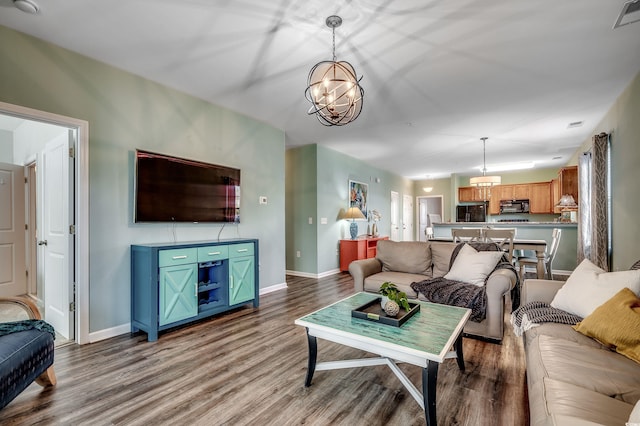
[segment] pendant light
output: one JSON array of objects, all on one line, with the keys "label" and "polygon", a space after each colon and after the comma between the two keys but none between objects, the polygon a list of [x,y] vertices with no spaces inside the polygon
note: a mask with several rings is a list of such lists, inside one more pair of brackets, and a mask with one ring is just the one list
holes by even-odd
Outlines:
[{"label": "pendant light", "polygon": [[345,61],[336,62],[335,45],[335,29],[342,24],[342,20],[339,16],[333,15],[326,18],[326,25],[332,29],[333,35],[333,61],[323,61],[315,65],[311,70],[308,77],[308,85],[304,96],[313,104],[308,111],[309,115],[315,114],[320,123],[327,126],[342,126],[354,121],[359,115],[362,109],[364,91],[359,83],[362,77],[357,78],[355,70],[351,64]]},{"label": "pendant light", "polygon": [[483,163],[482,176],[472,177],[470,180],[470,186],[478,187],[482,197],[486,201],[490,196],[490,188],[495,185],[499,185],[501,182],[501,176],[486,176],[486,143],[487,137],[482,137],[481,139],[483,143]]}]

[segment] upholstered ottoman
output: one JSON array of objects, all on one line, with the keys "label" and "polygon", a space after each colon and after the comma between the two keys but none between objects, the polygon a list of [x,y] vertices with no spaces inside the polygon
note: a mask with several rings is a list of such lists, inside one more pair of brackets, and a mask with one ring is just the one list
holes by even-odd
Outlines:
[{"label": "upholstered ottoman", "polygon": [[54,337],[48,332],[35,329],[31,329],[0,336],[0,409],[4,407],[35,380],[38,379],[38,383],[44,385],[54,384],[46,377],[39,379],[53,364],[54,358]]}]

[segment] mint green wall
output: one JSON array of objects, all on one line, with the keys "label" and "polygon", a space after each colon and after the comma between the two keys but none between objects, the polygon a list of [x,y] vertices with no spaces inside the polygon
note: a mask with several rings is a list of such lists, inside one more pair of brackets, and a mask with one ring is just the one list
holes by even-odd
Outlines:
[{"label": "mint green wall", "polygon": [[[638,244],[638,220],[640,209],[640,197],[638,197],[638,182],[640,182],[640,109],[640,72],[619,97],[606,115],[593,131],[594,135],[603,132],[611,134],[611,141],[612,227],[612,270],[626,270],[636,261],[640,258],[640,244]],[[572,164],[577,164],[579,154],[588,150],[591,146],[591,138],[585,141],[572,160]]]},{"label": "mint green wall", "polygon": [[[551,181],[551,180],[556,178],[559,170],[558,168],[544,168],[540,169],[531,169],[516,171],[494,173],[497,175],[501,176],[502,184],[517,184],[522,183],[545,182]],[[472,176],[459,176],[459,186],[469,186],[469,180]]]},{"label": "mint green wall", "polygon": [[[247,237],[260,239],[260,285],[264,287],[285,283],[285,254],[284,132],[265,124],[96,61],[4,27],[0,27],[0,101],[89,121],[90,256],[90,332],[123,325],[130,321],[130,275],[129,246],[136,243],[169,242],[173,240],[172,225],[132,224],[133,152],[138,148],[240,168],[242,173],[241,225],[226,225],[220,234],[221,238]],[[181,224],[174,227],[178,241],[217,239],[222,225]],[[268,205],[258,205],[258,196],[268,196]]]},{"label": "mint green wall", "polygon": [[[287,226],[287,270],[315,275],[322,274],[339,269],[339,257],[338,252],[340,239],[349,239],[349,224],[344,220],[339,219],[340,210],[348,208],[348,180],[355,180],[369,184],[368,209],[376,209],[383,215],[378,227],[380,235],[390,235],[390,191],[397,191],[400,195],[407,194],[413,196],[413,186],[411,181],[371,166],[359,160],[322,146],[310,145],[287,149],[287,198],[290,190],[304,193],[290,195],[298,199],[303,198],[309,206],[315,206],[316,210],[311,214],[306,214],[310,209],[304,208],[305,215],[301,217],[297,211],[292,211],[293,204],[287,200],[287,218],[297,224],[293,227]],[[294,169],[292,163],[299,164],[295,167],[303,170],[304,180],[308,179],[311,173],[315,170],[315,194],[309,194],[301,188],[312,188],[311,183],[301,184],[299,175],[289,172]],[[359,234],[366,234],[368,222],[358,220]],[[315,247],[315,259],[302,260],[305,252],[314,253]],[[301,250],[301,258],[294,258],[296,250]],[[327,224],[321,224],[321,218],[327,218]],[[315,197],[315,202],[306,198],[310,195]],[[312,217],[312,225],[308,224],[309,217]]]},{"label": "mint green wall", "polygon": [[[286,150],[286,180],[286,269],[294,271],[315,271],[317,267],[317,251],[316,236],[317,232],[315,222],[317,207],[317,145],[307,145],[299,148]],[[308,218],[313,217],[314,223],[309,224]],[[297,257],[297,252],[300,252],[300,257]]]},{"label": "mint green wall", "polygon": [[[452,199],[453,187],[451,178],[443,178],[439,179],[414,181],[413,188],[415,196],[436,196],[440,195],[443,196],[443,213],[442,217],[445,221],[452,216],[452,211],[455,211],[455,205],[452,206]],[[433,187],[432,191],[428,193],[422,189],[427,186]],[[416,226],[417,224],[417,217],[416,220]]]}]

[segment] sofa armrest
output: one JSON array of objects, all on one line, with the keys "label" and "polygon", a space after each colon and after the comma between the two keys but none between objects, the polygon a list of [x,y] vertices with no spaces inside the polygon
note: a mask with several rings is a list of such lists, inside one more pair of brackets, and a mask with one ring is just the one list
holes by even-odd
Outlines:
[{"label": "sofa armrest", "polygon": [[564,285],[565,281],[556,281],[540,279],[526,279],[523,284],[521,296],[521,304],[523,304],[535,301],[551,303],[557,291]]},{"label": "sofa armrest", "polygon": [[488,278],[486,284],[487,298],[500,298],[512,289],[516,282],[517,276],[513,271],[505,268],[494,270]]},{"label": "sofa armrest", "polygon": [[369,258],[360,260],[352,261],[349,266],[349,271],[354,280],[354,288],[356,292],[364,291],[364,279],[369,276],[378,273],[382,271],[382,264],[377,258]]}]

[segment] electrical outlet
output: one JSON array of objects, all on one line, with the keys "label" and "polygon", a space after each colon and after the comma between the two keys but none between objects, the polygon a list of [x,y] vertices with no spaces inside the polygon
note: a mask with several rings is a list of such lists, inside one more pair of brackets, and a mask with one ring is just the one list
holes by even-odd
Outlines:
[{"label": "electrical outlet", "polygon": [[301,257],[301,253],[298,249],[298,251],[296,251],[296,257],[299,258]]},{"label": "electrical outlet", "polygon": [[267,204],[267,197],[265,196],[260,196],[259,199],[259,204]]},{"label": "electrical outlet", "polygon": [[320,219],[320,223],[323,225],[326,225],[328,223],[328,219],[324,217]]},{"label": "electrical outlet", "polygon": [[311,226],[313,223],[313,218],[311,217],[308,218],[308,222]]}]

